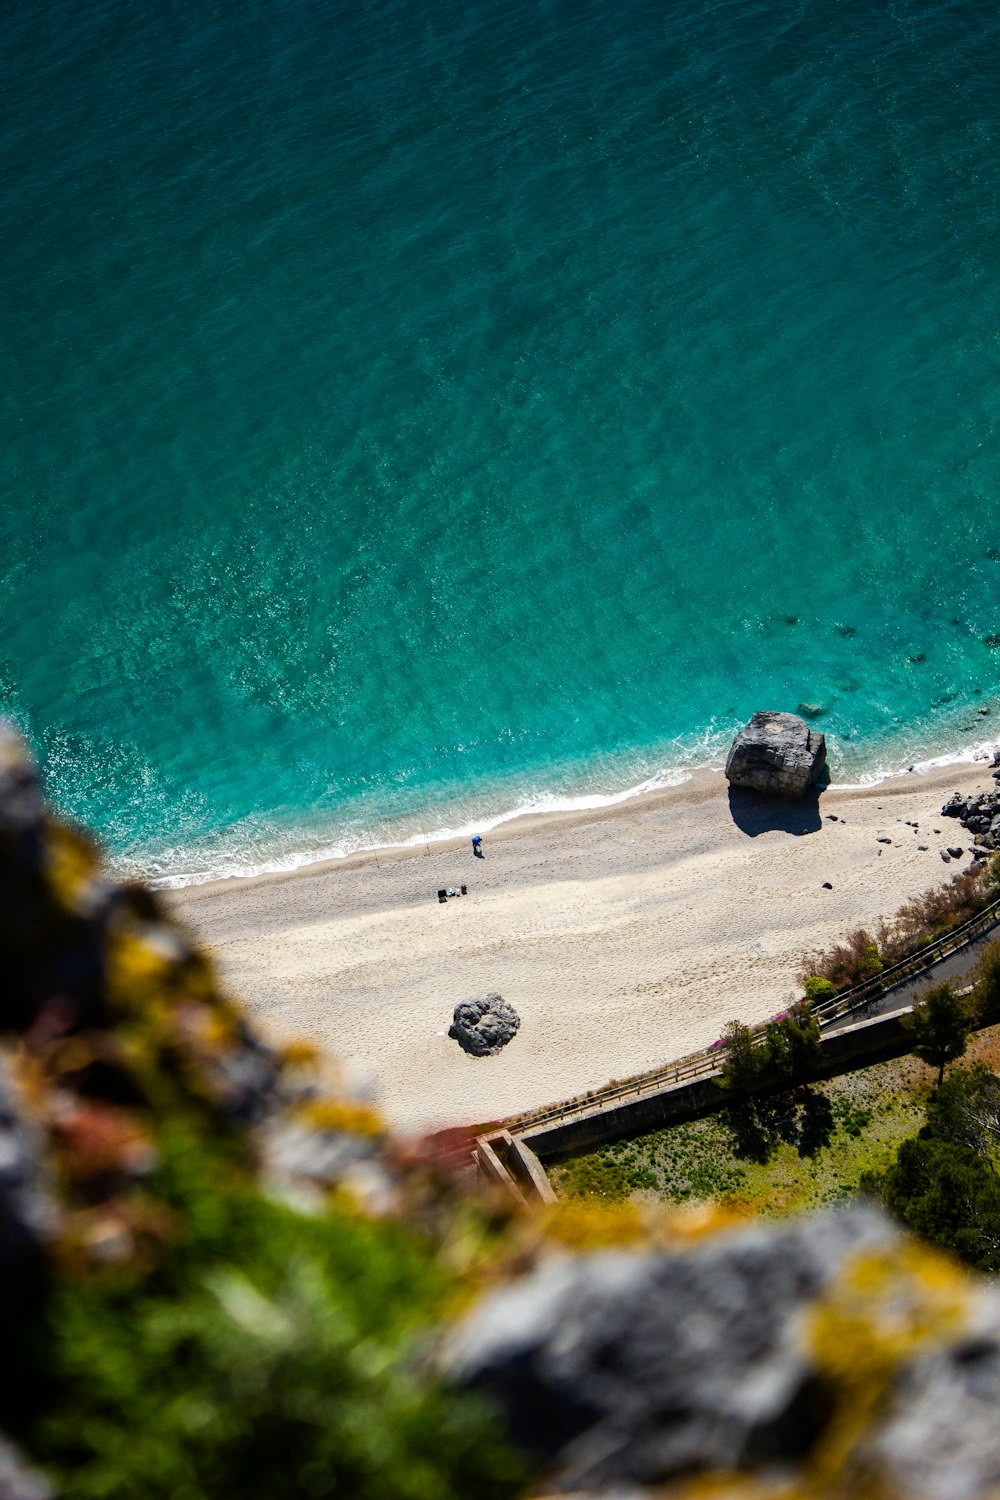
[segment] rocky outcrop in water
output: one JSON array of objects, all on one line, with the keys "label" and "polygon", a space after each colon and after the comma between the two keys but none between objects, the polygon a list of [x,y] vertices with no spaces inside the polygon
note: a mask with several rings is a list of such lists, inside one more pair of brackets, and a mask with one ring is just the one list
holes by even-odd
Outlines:
[{"label": "rocky outcrop in water", "polygon": [[484,997],[461,1002],[455,1007],[452,1025],[447,1033],[471,1056],[494,1056],[511,1041],[519,1028],[520,1020],[514,1008],[498,994],[491,994]]},{"label": "rocky outcrop in water", "polygon": [[767,795],[789,799],[799,798],[818,781],[824,768],[826,756],[825,735],[809,728],[802,718],[792,714],[766,711],[754,713],[746,727],[740,730],[735,737],[726,762],[725,774],[732,786],[750,789]]}]

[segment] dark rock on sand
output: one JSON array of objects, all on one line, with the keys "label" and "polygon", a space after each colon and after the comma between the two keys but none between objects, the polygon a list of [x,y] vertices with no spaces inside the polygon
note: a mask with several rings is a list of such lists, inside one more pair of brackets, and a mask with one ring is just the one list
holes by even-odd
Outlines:
[{"label": "dark rock on sand", "polygon": [[514,1008],[498,994],[491,994],[484,997],[462,1002],[455,1007],[453,1021],[448,1033],[468,1054],[475,1056],[494,1056],[515,1036],[521,1022]]},{"label": "dark rock on sand", "polygon": [[[965,796],[955,792],[942,809],[942,815],[956,818],[967,831],[972,834],[976,845],[989,850],[1000,849],[1000,787],[993,791]],[[953,856],[958,857],[952,849]]]},{"label": "dark rock on sand", "polygon": [[767,795],[792,799],[799,798],[817,782],[825,764],[826,750],[824,735],[810,729],[802,718],[791,714],[765,711],[755,713],[746,727],[740,730],[735,737],[726,762],[725,775],[733,786],[748,788]]}]

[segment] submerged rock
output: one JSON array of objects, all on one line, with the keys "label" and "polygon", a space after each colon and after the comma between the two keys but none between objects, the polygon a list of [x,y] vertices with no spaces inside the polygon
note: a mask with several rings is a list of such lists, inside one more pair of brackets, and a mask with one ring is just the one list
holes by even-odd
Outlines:
[{"label": "submerged rock", "polygon": [[792,799],[800,797],[817,781],[824,767],[826,755],[825,735],[809,728],[803,719],[793,714],[766,711],[754,713],[746,727],[740,730],[735,737],[726,762],[725,774],[732,786],[745,787],[768,795]]},{"label": "submerged rock", "polygon": [[498,994],[491,994],[484,997],[461,1002],[455,1007],[452,1025],[448,1033],[469,1054],[475,1056],[494,1056],[515,1036],[521,1022],[514,1008]]}]

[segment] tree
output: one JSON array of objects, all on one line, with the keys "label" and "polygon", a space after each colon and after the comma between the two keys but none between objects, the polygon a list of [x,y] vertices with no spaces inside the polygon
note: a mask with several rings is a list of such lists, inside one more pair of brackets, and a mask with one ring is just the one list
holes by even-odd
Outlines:
[{"label": "tree", "polygon": [[769,1059],[765,1048],[756,1044],[751,1028],[738,1021],[731,1021],[725,1028],[722,1039],[725,1049],[725,1060],[721,1080],[723,1087],[738,1091],[753,1089]]},{"label": "tree", "polygon": [[993,1024],[1000,1020],[1000,941],[988,945],[973,970],[974,986],[971,998],[980,1025]]},{"label": "tree", "polygon": [[869,1174],[862,1179],[861,1190],[878,1197],[895,1216],[929,1241],[951,1251],[971,1265],[986,1270],[1000,1269],[1000,1180],[989,1162],[967,1147],[943,1140],[915,1138],[902,1142],[895,1162],[881,1177]]},{"label": "tree", "polygon": [[806,1003],[800,1003],[778,1020],[769,1024],[766,1029],[767,1060],[778,1074],[792,1081],[798,1081],[810,1076],[822,1061],[821,1037],[819,1025]]},{"label": "tree", "polygon": [[981,1063],[973,1067],[954,1070],[938,1090],[927,1111],[927,1124],[922,1132],[925,1137],[943,1140],[966,1147],[990,1162],[1000,1149],[1000,1077]]},{"label": "tree", "polygon": [[913,1036],[912,1051],[922,1060],[938,1069],[938,1086],[942,1084],[946,1064],[964,1055],[972,1025],[972,1017],[968,1007],[954,992],[948,982],[931,987],[901,1023]]}]

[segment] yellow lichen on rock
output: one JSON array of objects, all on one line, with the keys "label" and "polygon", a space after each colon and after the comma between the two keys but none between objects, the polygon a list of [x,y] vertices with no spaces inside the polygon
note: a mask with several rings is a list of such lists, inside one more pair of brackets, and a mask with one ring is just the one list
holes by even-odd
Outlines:
[{"label": "yellow lichen on rock", "polygon": [[890,1396],[893,1382],[903,1364],[925,1349],[953,1341],[965,1323],[969,1309],[970,1277],[940,1252],[903,1239],[890,1252],[866,1253],[847,1263],[814,1308],[808,1319],[808,1339],[821,1378],[828,1389],[831,1413],[829,1424],[811,1455],[808,1472],[817,1493],[859,1493],[859,1484],[878,1486],[878,1476],[866,1473],[865,1441]]}]

